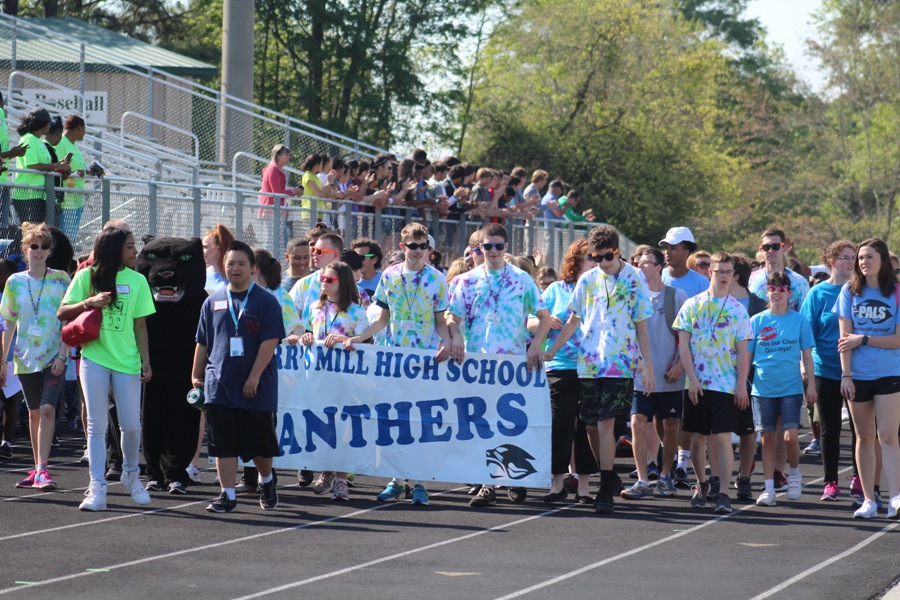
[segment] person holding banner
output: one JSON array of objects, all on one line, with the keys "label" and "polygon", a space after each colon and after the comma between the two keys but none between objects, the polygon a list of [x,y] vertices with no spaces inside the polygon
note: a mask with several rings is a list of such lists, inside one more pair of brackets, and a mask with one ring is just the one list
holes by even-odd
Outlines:
[{"label": "person holding banner", "polygon": [[545,354],[545,360],[551,360],[578,328],[582,335],[577,362],[577,370],[581,385],[581,418],[585,421],[589,441],[601,470],[600,489],[594,501],[594,509],[597,514],[610,514],[614,512],[614,490],[619,481],[614,471],[615,449],[614,425],[616,416],[630,406],[639,356],[643,358],[643,393],[649,396],[655,389],[655,377],[646,321],[653,315],[648,288],[644,279],[635,268],[621,259],[619,252],[619,233],[614,227],[606,225],[593,229],[589,236],[590,257],[598,266],[578,279],[568,308],[572,313],[553,345]]},{"label": "person holding banner", "polygon": [[[505,227],[499,224],[489,224],[482,229],[480,246],[484,259],[484,264],[460,276],[451,297],[447,322],[452,341],[450,356],[461,364],[467,352],[526,355],[528,370],[542,369],[543,343],[551,325],[550,314],[544,306],[538,287],[533,278],[523,271],[506,263],[504,259],[508,246],[508,236]],[[487,507],[497,504],[493,485],[483,485],[469,504],[474,507]],[[530,346],[526,349],[528,332],[526,322],[529,315],[535,315],[540,322]],[[510,487],[508,493],[512,502],[524,502],[527,495],[525,487]]]},{"label": "person holding banner", "polygon": [[263,510],[272,510],[279,505],[272,469],[272,458],[280,453],[275,430],[278,384],[274,352],[285,333],[281,310],[277,299],[252,281],[256,269],[254,252],[246,243],[233,241],[225,254],[225,273],[228,285],[207,298],[203,305],[197,332],[192,381],[193,387],[205,390],[205,403],[210,431],[208,448],[210,456],[215,456],[221,491],[220,496],[206,507],[206,511],[218,513],[231,512],[237,508],[235,484],[239,455],[246,461],[252,459],[259,473],[258,480],[261,491],[259,503]]},{"label": "person holding banner", "polygon": [[[404,263],[390,267],[383,272],[375,293],[375,302],[381,309],[379,318],[359,335],[344,340],[344,348],[353,351],[353,345],[371,337],[388,327],[384,345],[398,347],[437,350],[435,361],[440,362],[448,358],[451,341],[444,314],[447,309],[447,283],[443,274],[426,262],[430,249],[427,229],[420,223],[410,223],[402,229],[400,247],[404,252]],[[377,497],[381,502],[395,499],[404,494],[410,482],[405,485],[394,477]],[[422,483],[413,483],[412,504],[425,506],[429,505],[428,492]]]},{"label": "person holding banner", "polygon": [[[352,269],[345,262],[330,263],[320,272],[315,274],[320,278],[321,293],[317,301],[310,306],[307,330],[301,337],[301,343],[306,346],[312,346],[317,341],[322,341],[327,348],[331,348],[365,332],[369,325],[365,310],[360,303],[359,290],[355,282]],[[314,490],[316,494],[321,495],[333,490],[332,500],[341,501],[349,501],[348,472],[322,472]],[[369,338],[359,337],[364,340]]]}]

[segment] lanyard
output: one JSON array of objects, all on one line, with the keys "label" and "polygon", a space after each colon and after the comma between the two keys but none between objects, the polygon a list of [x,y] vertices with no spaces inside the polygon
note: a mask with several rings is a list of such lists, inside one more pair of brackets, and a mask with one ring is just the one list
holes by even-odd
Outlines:
[{"label": "lanyard", "polygon": [[710,297],[710,302],[707,307],[708,319],[710,326],[710,334],[712,339],[715,340],[716,338],[716,327],[727,303],[727,301],[730,297],[730,291],[723,300],[722,304],[716,317],[715,321],[712,320],[712,311],[710,307],[714,298],[711,294]]},{"label": "lanyard", "polygon": [[403,292],[410,318],[413,316],[413,305],[418,296],[419,290],[425,271],[427,267],[423,267],[415,276],[411,282],[415,284],[415,288],[411,301],[407,289],[407,283],[401,267],[401,271],[400,275],[403,283]]},{"label": "lanyard", "polygon": [[485,280],[489,290],[489,296],[493,303],[494,310],[499,310],[499,303],[500,295],[504,288],[508,278],[507,265],[505,265],[501,270],[499,288],[495,294],[486,265],[482,265],[485,273]]},{"label": "lanyard", "polygon": [[[330,301],[326,301],[326,304],[323,311],[325,319],[326,327],[325,332],[326,336],[332,331],[334,324],[340,313],[338,306]],[[333,306],[335,311],[334,315],[331,320],[330,324],[328,324],[328,306]]]},{"label": "lanyard", "polygon": [[46,269],[44,274],[41,280],[41,285],[37,301],[34,299],[31,287],[31,277],[29,273],[26,278],[28,286],[29,295],[30,299],[33,309],[34,314],[34,318],[38,318],[38,313],[40,302],[44,288],[44,284],[48,269]]},{"label": "lanyard", "polygon": [[226,294],[228,301],[228,305],[230,314],[235,327],[235,336],[237,336],[239,332],[238,322],[244,311],[255,283],[251,282],[247,292],[247,294],[241,304],[240,310],[237,316],[235,313],[230,289],[226,286]]},{"label": "lanyard", "polygon": [[600,270],[603,276],[604,289],[606,294],[607,303],[606,304],[606,314],[608,314],[610,310],[611,306],[611,298],[609,289],[607,283],[607,278],[612,277],[614,281],[613,286],[613,296],[614,298],[618,279],[618,277],[621,272],[622,268],[622,263],[620,262],[619,268],[615,275],[607,275],[601,268]]}]

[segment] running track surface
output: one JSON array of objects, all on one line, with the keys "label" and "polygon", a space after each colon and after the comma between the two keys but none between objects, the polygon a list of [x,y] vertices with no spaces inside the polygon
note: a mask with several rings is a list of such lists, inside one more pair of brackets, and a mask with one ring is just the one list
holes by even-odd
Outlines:
[{"label": "running track surface", "polygon": [[[53,493],[13,488],[29,468],[29,448],[19,445],[13,460],[0,462],[0,595],[12,598],[218,598],[315,598],[372,599],[422,596],[429,599],[508,598],[620,599],[624,597],[677,599],[766,598],[879,598],[900,579],[900,521],[852,519],[848,497],[836,503],[818,501],[822,486],[819,459],[803,456],[804,495],[794,503],[780,495],[775,509],[735,503],[736,513],[724,518],[689,505],[689,491],[682,491],[677,499],[617,500],[615,516],[597,517],[589,507],[566,503],[547,505],[540,500],[546,490],[531,490],[525,504],[512,504],[500,489],[496,508],[472,509],[461,484],[430,483],[431,507],[413,507],[407,502],[377,503],[374,499],[386,480],[357,476],[350,503],[336,503],[297,487],[293,473],[280,473],[280,508],[263,513],[253,497],[240,497],[238,511],[224,515],[208,514],[203,508],[219,492],[211,471],[183,497],[156,492],[149,508],[135,507],[120,484],[111,484],[107,512],[87,513],[76,510],[88,481],[87,466],[78,463],[82,441],[78,434],[62,433],[50,467],[61,489]],[[849,474],[849,450],[847,438],[842,451],[842,479]],[[628,461],[618,461],[627,486]],[[754,493],[762,483],[759,471],[754,477]]]}]

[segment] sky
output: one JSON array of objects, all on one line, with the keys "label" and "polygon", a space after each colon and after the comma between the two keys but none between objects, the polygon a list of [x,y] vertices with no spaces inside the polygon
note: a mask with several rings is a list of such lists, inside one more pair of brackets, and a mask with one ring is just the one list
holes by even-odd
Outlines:
[{"label": "sky", "polygon": [[758,18],[767,30],[767,39],[770,45],[776,44],[782,47],[786,57],[800,79],[810,84],[813,89],[819,91],[823,88],[825,79],[818,67],[816,60],[806,55],[807,48],[804,40],[816,37],[816,30],[812,23],[812,14],[821,8],[822,0],[749,0],[745,16]]}]

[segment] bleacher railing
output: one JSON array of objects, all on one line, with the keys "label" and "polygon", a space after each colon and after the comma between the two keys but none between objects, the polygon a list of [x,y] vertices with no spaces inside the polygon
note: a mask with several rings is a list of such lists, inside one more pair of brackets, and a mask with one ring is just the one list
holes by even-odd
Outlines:
[{"label": "bleacher railing", "polygon": [[[45,175],[46,186],[24,186],[9,182],[5,176],[0,177],[0,187],[30,189],[47,201],[47,223],[57,225],[53,205],[57,192],[84,194],[84,205],[80,225],[72,240],[76,253],[90,252],[95,237],[104,223],[112,219],[127,221],[138,239],[147,234],[159,237],[198,237],[219,223],[227,225],[238,237],[253,246],[266,248],[280,259],[288,238],[301,237],[317,222],[323,222],[347,240],[368,237],[381,243],[386,257],[398,247],[400,231],[405,224],[422,221],[418,209],[396,205],[385,210],[349,201],[264,193],[277,199],[273,205],[260,206],[258,183],[250,188],[246,182],[237,182],[235,186],[202,185],[110,176],[99,179],[87,177],[84,190],[75,192],[72,188],[54,186],[54,173],[8,169],[12,172],[26,172]],[[510,252],[521,255],[538,248],[543,252],[546,264],[558,265],[570,244],[585,237],[598,223],[573,223],[560,220],[510,218],[504,220],[510,237]],[[428,210],[425,224],[445,258],[443,265],[448,266],[452,259],[463,255],[470,235],[485,224],[485,220],[472,218],[466,213],[454,219],[438,219],[436,212]],[[1,225],[16,225],[15,212],[5,207],[0,213]],[[623,236],[620,249],[623,255],[629,255],[636,245]],[[0,240],[0,250],[9,243]],[[280,205],[283,198],[288,206]]]}]

